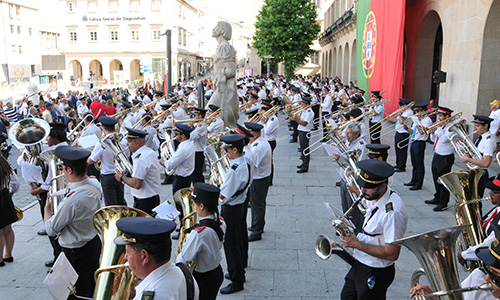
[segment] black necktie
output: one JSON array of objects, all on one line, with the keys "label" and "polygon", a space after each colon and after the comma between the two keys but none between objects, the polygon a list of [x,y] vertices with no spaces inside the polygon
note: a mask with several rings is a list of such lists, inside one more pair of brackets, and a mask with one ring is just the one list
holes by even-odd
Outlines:
[{"label": "black necktie", "polygon": [[481,134],[476,140],[475,143],[475,147],[478,147],[479,144],[482,139],[482,138]]}]

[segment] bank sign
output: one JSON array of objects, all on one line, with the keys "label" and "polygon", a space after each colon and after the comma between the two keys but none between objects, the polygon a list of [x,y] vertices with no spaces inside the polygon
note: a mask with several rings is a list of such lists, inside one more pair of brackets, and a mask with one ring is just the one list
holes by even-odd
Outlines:
[{"label": "bank sign", "polygon": [[136,21],[145,21],[146,17],[137,16],[135,17],[126,16],[118,17],[87,17],[85,14],[82,18],[83,23],[84,22],[106,22],[121,21],[125,22]]}]

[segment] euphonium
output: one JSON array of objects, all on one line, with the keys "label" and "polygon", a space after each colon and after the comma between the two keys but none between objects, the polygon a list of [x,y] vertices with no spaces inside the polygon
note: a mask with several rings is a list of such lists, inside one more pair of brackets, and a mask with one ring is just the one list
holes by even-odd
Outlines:
[{"label": "euphonium", "polygon": [[217,143],[220,142],[220,136],[233,133],[233,129],[226,128],[226,130],[222,132],[215,134],[214,134],[207,138],[206,143],[206,145],[209,145],[213,143]]},{"label": "euphonium", "polygon": [[105,137],[101,142],[104,148],[105,149],[110,152],[113,156],[115,167],[123,174],[128,175],[132,175],[132,166],[130,162],[125,154],[120,142],[121,139],[120,134],[113,133],[115,134],[110,134]]},{"label": "euphonium", "polygon": [[125,262],[125,246],[121,245],[116,245],[114,242],[115,238],[121,236],[121,231],[117,228],[116,223],[119,219],[126,217],[151,217],[150,215],[138,209],[124,206],[107,206],[96,211],[93,218],[93,224],[103,241],[101,258],[99,268],[95,273],[96,284],[93,299],[130,299],[130,293],[133,293],[137,280],[128,266]]},{"label": "euphonium", "polygon": [[196,222],[196,212],[193,207],[189,198],[192,192],[192,188],[183,188],[175,192],[173,198],[176,203],[182,207],[183,215],[181,222],[181,227],[179,235],[179,242],[178,249],[180,253],[183,246],[187,240],[190,232],[186,232],[187,229],[192,227]]},{"label": "euphonium", "polygon": [[40,154],[40,157],[46,164],[48,166],[49,174],[52,174],[52,177],[50,181],[50,199],[52,206],[52,210],[55,215],[58,210],[59,205],[64,198],[62,191],[65,185],[63,172],[59,169],[59,165],[61,164],[60,160],[55,154],[55,149],[52,149],[44,151]]},{"label": "euphonium", "polygon": [[222,185],[225,180],[226,174],[230,167],[230,163],[229,159],[222,149],[221,147],[223,143],[221,142],[217,142],[215,143],[210,143],[204,148],[204,152],[210,165],[211,178],[210,179],[211,183],[219,187]]},{"label": "euphonium", "polygon": [[[482,228],[482,224],[478,200],[472,199],[478,199],[477,192],[477,185],[480,178],[485,172],[483,169],[469,169],[451,172],[440,177],[437,181],[444,185],[455,197],[457,201],[455,205],[455,217],[458,225],[470,225],[464,229],[462,237],[458,244],[461,252],[472,246],[476,246],[484,240],[485,236]],[[464,271],[471,271],[479,266],[479,262],[467,260],[464,266]]]},{"label": "euphonium", "polygon": [[[448,130],[455,133],[450,137],[450,141],[452,144],[455,150],[459,156],[467,156],[479,160],[483,158],[481,154],[474,144],[469,138],[468,134],[464,131],[463,126],[459,123],[454,123]],[[469,169],[475,169],[480,167],[470,162],[466,163]]]},{"label": "euphonium", "polygon": [[[164,135],[165,139],[165,140],[160,146],[160,151],[161,159],[165,162],[169,160],[174,154],[175,150],[174,143],[174,138],[171,137],[171,131],[167,130]],[[174,170],[169,170],[165,168],[165,171],[167,175],[172,175],[174,172]]]},{"label": "euphonium", "polygon": [[[391,243],[393,245],[400,245],[404,246],[414,253],[420,264],[424,268],[416,271],[412,277],[412,285],[419,285],[419,277],[425,274],[433,291],[451,291],[460,289],[461,287],[458,274],[455,248],[456,240],[460,234],[468,225],[456,226],[441,229],[397,240]],[[458,294],[452,294],[444,298],[439,299],[459,300],[463,299],[462,295]]]}]

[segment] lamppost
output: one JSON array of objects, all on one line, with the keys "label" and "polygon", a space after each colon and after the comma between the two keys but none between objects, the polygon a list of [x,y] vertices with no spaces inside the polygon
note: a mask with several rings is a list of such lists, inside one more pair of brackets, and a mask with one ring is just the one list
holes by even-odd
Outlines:
[{"label": "lamppost", "polygon": [[167,85],[167,89],[166,93],[168,94],[172,89],[172,81],[171,64],[172,60],[171,59],[171,30],[166,30],[166,32],[162,34],[161,35],[161,36],[165,35],[166,37],[166,61]]}]

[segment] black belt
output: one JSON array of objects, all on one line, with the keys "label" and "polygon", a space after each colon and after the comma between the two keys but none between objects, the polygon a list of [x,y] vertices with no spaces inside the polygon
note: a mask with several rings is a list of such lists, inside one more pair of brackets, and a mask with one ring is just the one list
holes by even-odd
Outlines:
[{"label": "black belt", "polygon": [[175,177],[184,178],[190,178],[190,176],[184,176],[186,177],[178,175],[174,175]]}]

